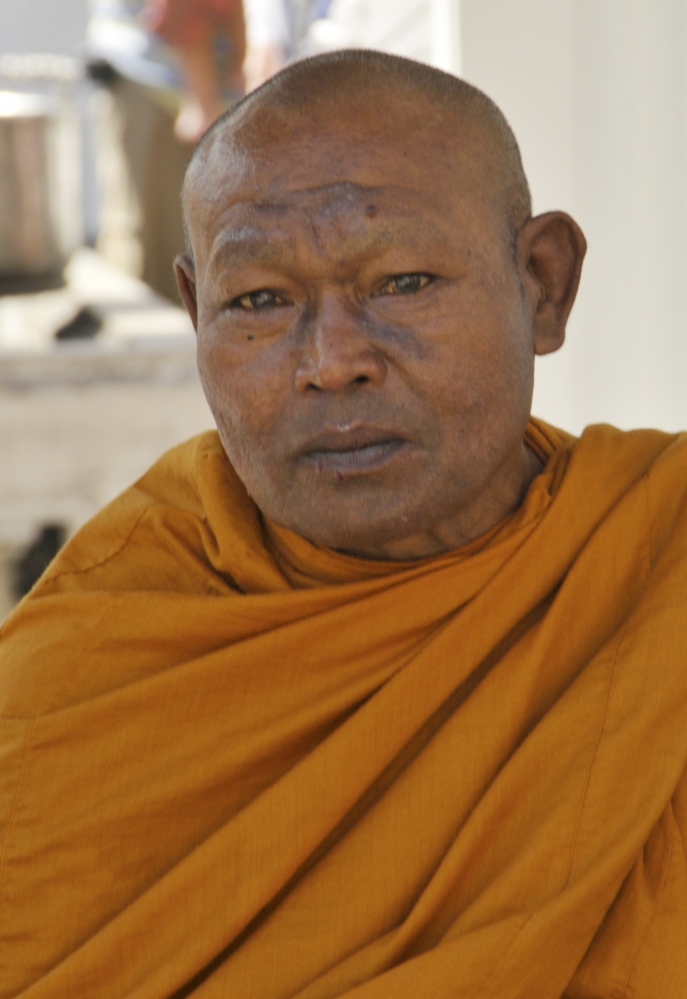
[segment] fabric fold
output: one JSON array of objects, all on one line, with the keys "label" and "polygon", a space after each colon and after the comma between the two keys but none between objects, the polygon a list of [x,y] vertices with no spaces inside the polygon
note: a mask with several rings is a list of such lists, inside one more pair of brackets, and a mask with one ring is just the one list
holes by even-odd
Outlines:
[{"label": "fabric fold", "polygon": [[650,957],[641,949],[647,918],[639,873],[649,856],[654,886],[669,867],[684,879],[684,772],[687,765],[687,440],[680,436],[592,427],[578,440],[532,420],[527,442],[547,462],[518,511],[467,548],[415,563],[374,563],[322,549],[260,518],[211,433],[176,449],[79,533],[5,625],[0,650],[0,694],[7,732],[0,749],[7,761],[0,817],[5,842],[0,886],[1,996],[51,999],[73,994],[105,999],[225,999],[313,999],[397,997],[583,997],[632,980],[635,996],[649,999],[652,968],[673,966],[676,998],[687,990],[675,953],[687,939],[686,908],[663,916],[661,888],[650,888],[663,935]]}]

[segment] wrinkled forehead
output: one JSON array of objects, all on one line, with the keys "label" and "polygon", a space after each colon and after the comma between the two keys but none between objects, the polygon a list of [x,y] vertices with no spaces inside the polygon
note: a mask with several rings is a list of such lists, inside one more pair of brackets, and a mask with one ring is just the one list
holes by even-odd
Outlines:
[{"label": "wrinkled forehead", "polygon": [[328,269],[328,273],[346,273],[350,267],[378,257],[392,247],[400,251],[421,246],[449,254],[456,241],[456,230],[444,212],[430,210],[403,188],[364,186],[349,181],[286,192],[276,199],[235,202],[217,216],[202,250],[201,265],[207,274],[220,273],[226,267],[245,265],[279,265],[297,261],[303,253],[314,253],[320,265]]},{"label": "wrinkled forehead", "polygon": [[320,127],[310,120],[298,129],[284,127],[285,123],[263,117],[258,123],[235,127],[220,134],[189,176],[185,190],[185,210],[194,252],[205,256],[224,233],[246,229],[310,225],[329,226],[330,232],[343,238],[345,230],[378,217],[403,227],[404,220],[413,219],[415,225],[434,226],[439,233],[446,219],[473,209],[484,212],[490,202],[475,137],[467,131],[451,143],[431,132],[419,136],[417,129],[411,131],[365,122],[347,128],[336,122]]},{"label": "wrinkled forehead", "polygon": [[[296,225],[323,226],[342,233],[350,225],[362,220],[368,222],[383,218],[390,220],[408,217],[430,217],[443,214],[441,200],[428,197],[429,192],[389,177],[370,177],[353,179],[328,179],[317,175],[300,177],[290,176],[288,182],[232,184],[228,183],[223,190],[219,189],[206,200],[206,217],[216,225],[231,225],[235,227],[246,225],[266,226],[291,221]],[[212,236],[212,229],[207,229],[207,235]]]}]

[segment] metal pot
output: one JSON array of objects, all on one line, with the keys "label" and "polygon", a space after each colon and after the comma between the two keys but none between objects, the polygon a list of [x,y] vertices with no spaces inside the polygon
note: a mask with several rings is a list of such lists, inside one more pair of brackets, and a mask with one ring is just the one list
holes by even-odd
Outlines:
[{"label": "metal pot", "polygon": [[71,253],[81,243],[83,234],[79,124],[73,105],[62,96],[18,90],[0,90],[0,293],[15,293],[61,285],[64,267]]}]

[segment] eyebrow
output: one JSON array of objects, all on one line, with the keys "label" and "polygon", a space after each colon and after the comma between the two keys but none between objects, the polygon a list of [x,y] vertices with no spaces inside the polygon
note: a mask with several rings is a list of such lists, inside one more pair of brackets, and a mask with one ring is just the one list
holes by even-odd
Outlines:
[{"label": "eyebrow", "polygon": [[211,250],[209,265],[239,266],[252,263],[265,263],[283,261],[285,255],[284,251],[288,248],[293,254],[293,246],[290,240],[280,240],[276,242],[273,235],[260,237],[256,235],[248,237],[237,234],[224,236],[218,245]]},{"label": "eyebrow", "polygon": [[[296,240],[293,235],[283,232],[268,232],[256,226],[250,225],[222,234],[213,247],[208,262],[210,267],[224,266],[236,267],[249,264],[270,265],[284,264],[285,259],[296,257]],[[422,242],[423,235],[444,242],[447,234],[427,218],[421,221],[406,219],[396,219],[396,224],[392,230],[387,222],[383,229],[360,234],[352,234],[345,242],[351,244],[355,253],[368,258],[387,249],[400,237],[410,237],[414,246]]]}]

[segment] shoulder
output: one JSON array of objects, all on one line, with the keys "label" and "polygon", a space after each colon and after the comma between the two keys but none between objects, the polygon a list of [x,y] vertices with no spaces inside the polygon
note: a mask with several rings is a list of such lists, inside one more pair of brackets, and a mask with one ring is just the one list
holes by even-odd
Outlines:
[{"label": "shoulder", "polygon": [[[628,522],[626,540],[627,545],[634,538],[642,543],[648,542],[651,550],[651,564],[655,566],[670,539],[673,547],[679,538],[687,538],[687,432],[672,433],[651,429],[623,431],[608,425],[601,424],[588,427],[570,449],[570,459],[564,481],[581,504],[597,503],[603,515],[622,508]],[[628,520],[630,509],[636,514],[631,524]],[[687,566],[687,550],[682,557]]]},{"label": "shoulder", "polygon": [[207,560],[208,530],[206,504],[209,495],[220,490],[227,516],[231,517],[232,500],[240,499],[241,487],[226,457],[217,433],[211,430],[169,450],[136,482],[105,507],[78,531],[52,563],[29,595],[29,600],[61,592],[77,590],[98,590],[165,589],[206,592],[216,586],[225,587]]},{"label": "shoulder", "polygon": [[[143,640],[146,624],[156,612],[163,620],[184,600],[235,594],[240,588],[217,561],[218,544],[215,528],[229,536],[227,548],[237,547],[231,538],[232,524],[246,518],[241,507],[251,503],[225,455],[217,433],[205,433],[167,452],[133,485],[104,508],[72,538],[24,600],[11,613],[0,630],[0,716],[25,717],[42,713],[61,700],[57,693],[66,685],[98,692],[121,683],[136,669],[136,655],[140,652],[148,670],[149,640]],[[220,523],[211,524],[207,506],[221,510]],[[164,636],[169,627],[158,621],[156,636]],[[170,653],[161,641],[160,653]]]},{"label": "shoulder", "polygon": [[687,471],[687,432],[672,433],[654,429],[642,429],[622,430],[608,424],[594,424],[586,427],[578,438],[569,437],[562,444],[562,449],[567,452],[571,468],[575,469],[579,477],[586,477],[591,484],[609,488],[620,496],[627,490],[650,477],[668,477],[676,484],[683,480]]}]

